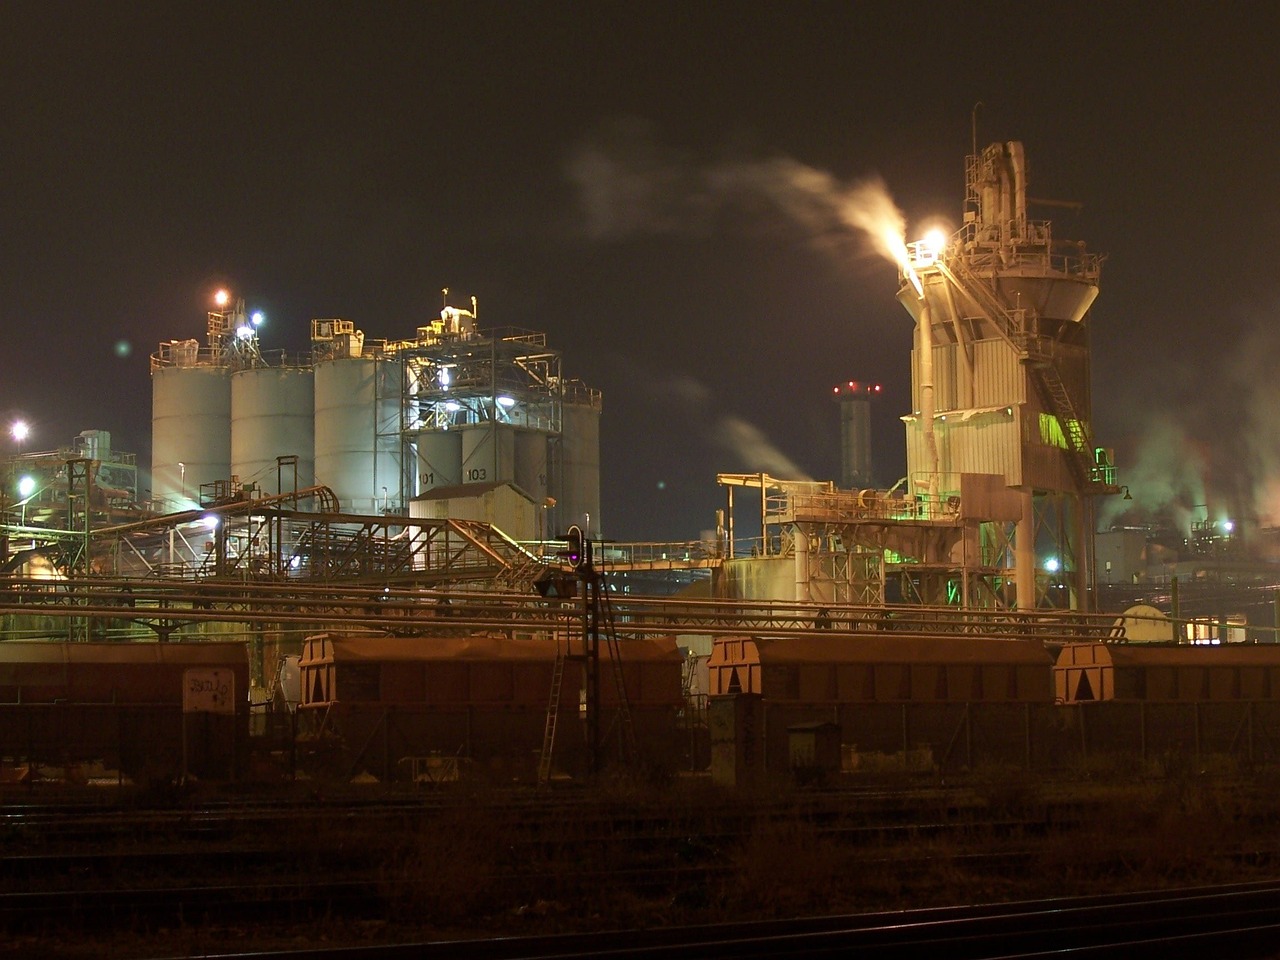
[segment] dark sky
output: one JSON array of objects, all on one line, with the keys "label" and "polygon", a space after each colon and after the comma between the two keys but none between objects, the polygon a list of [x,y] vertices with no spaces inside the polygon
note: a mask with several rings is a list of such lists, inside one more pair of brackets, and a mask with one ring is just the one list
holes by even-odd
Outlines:
[{"label": "dark sky", "polygon": [[210,290],[224,281],[269,315],[264,348],[304,348],[311,317],[347,317],[373,337],[404,337],[439,308],[441,286],[479,300],[481,324],[544,330],[565,355],[565,371],[603,389],[603,509],[606,533],[619,539],[686,538],[714,524],[716,472],[773,469],[780,455],[814,478],[838,478],[837,418],[828,391],[838,379],[875,378],[886,384],[875,427],[880,481],[892,484],[904,469],[901,414],[907,412],[910,320],[894,299],[896,272],[852,237],[819,236],[750,190],[718,191],[726,173],[785,158],[847,182],[879,175],[915,229],[933,216],[958,222],[975,102],[979,142],[1020,138],[1027,146],[1033,195],[1083,202],[1082,212],[1055,211],[1055,231],[1109,255],[1093,319],[1095,423],[1099,439],[1116,446],[1135,486],[1183,498],[1228,498],[1265,513],[1269,478],[1280,463],[1275,239],[1280,219],[1277,70],[1264,5],[900,3],[56,3],[13,0],[0,6],[0,328],[5,333],[0,413],[30,416],[45,448],[97,426],[149,462],[149,355],[161,339],[201,337]]}]

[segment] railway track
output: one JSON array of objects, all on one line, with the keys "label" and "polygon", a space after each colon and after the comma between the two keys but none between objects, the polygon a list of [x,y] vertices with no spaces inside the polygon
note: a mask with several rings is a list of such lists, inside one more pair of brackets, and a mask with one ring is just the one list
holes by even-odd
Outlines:
[{"label": "railway track", "polygon": [[602,960],[644,957],[648,958],[732,960],[761,957],[818,958],[855,956],[862,951],[878,958],[937,956],[955,960],[1010,960],[1014,958],[1161,958],[1215,954],[1239,959],[1275,957],[1280,930],[1280,883],[1270,882],[1171,890],[1134,894],[816,918],[725,924],[657,930],[634,930],[562,936],[396,944],[233,954],[239,960],[429,960],[448,957],[458,960],[563,960],[588,956]]},{"label": "railway track", "polygon": [[[1107,808],[1095,808],[1082,795],[1028,807],[1021,816],[1000,815],[963,790],[803,792],[783,799],[738,798],[727,807],[698,792],[629,801],[576,791],[480,797],[448,792],[378,798],[216,800],[173,811],[105,810],[100,804],[0,807],[6,857],[0,858],[0,927],[37,945],[48,939],[205,928],[255,932],[284,924],[299,941],[336,923],[338,929],[388,925],[400,938],[453,928],[524,931],[600,924],[574,915],[618,917],[613,906],[633,904],[633,924],[692,923],[738,911],[789,909],[807,911],[950,900],[983,889],[995,900],[1020,889],[1048,893],[1062,889],[1047,882],[1070,858],[1087,854],[1094,877],[1074,890],[1098,889],[1097,881],[1129,877],[1148,853],[1122,835],[1114,848],[1098,843]],[[888,932],[868,933],[863,918],[766,928],[739,924],[722,948],[833,956],[838,943],[898,950]],[[1197,846],[1157,870],[1181,869],[1211,849],[1214,868],[1184,877],[1260,877],[1276,872],[1280,849],[1264,810],[1241,811],[1242,832]],[[763,956],[712,952],[722,946],[628,937],[531,941],[513,956],[566,956],[576,949],[606,956]],[[1223,913],[1231,903],[1260,903],[1280,919],[1279,884],[1237,885],[1217,892],[1239,895],[1218,904],[1202,899],[1164,906],[1166,918],[1194,916],[1193,906]],[[1096,911],[1120,899],[1057,901],[1046,912],[1091,907],[1071,923],[1128,925],[1138,922],[1106,917]],[[947,922],[956,930],[964,913],[916,910],[895,925]],[[333,956],[470,956],[459,945],[435,953],[335,953]],[[1032,949],[1008,939],[999,942],[1010,957]],[[963,944],[988,936],[977,928],[958,936]],[[941,937],[940,927],[918,927],[921,937]]]}]

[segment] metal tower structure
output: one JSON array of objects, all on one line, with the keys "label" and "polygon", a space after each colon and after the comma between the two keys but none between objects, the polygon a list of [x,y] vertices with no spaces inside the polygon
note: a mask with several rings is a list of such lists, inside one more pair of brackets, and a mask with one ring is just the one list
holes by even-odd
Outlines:
[{"label": "metal tower structure", "polygon": [[1094,446],[1091,418],[1088,312],[1097,295],[1102,257],[1086,251],[1084,244],[1054,239],[1049,222],[1028,217],[1027,166],[1021,142],[992,144],[966,160],[966,192],[962,227],[949,238],[940,233],[909,245],[898,298],[915,320],[912,413],[905,418],[911,493],[928,502],[958,495],[963,474],[996,475],[1019,496],[1021,507],[1004,551],[1012,554],[1014,602],[1022,609],[1046,606],[1080,608],[1087,605],[1093,495],[1118,492],[1108,453]]}]

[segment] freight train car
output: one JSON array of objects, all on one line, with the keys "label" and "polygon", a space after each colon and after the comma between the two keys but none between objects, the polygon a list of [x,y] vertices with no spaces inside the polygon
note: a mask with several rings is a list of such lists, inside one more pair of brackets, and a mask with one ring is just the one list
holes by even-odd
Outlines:
[{"label": "freight train car", "polygon": [[[298,714],[319,755],[328,752],[328,772],[347,776],[363,771],[382,779],[403,779],[427,760],[450,761],[431,768],[453,771],[458,760],[480,776],[486,771],[503,778],[531,778],[536,772],[544,738],[557,651],[557,642],[484,636],[388,637],[323,634],[306,639],[300,664],[302,696]],[[635,741],[642,760],[681,763],[689,735],[683,728],[682,658],[672,637],[619,641],[619,669]],[[582,661],[568,660],[565,665],[558,704],[553,760],[558,770],[582,770],[585,746]],[[626,739],[616,672],[606,645],[602,645],[600,675],[602,742],[612,751]]]},{"label": "freight train car", "polygon": [[819,727],[825,726],[846,768],[882,761],[901,766],[972,765],[977,757],[1022,759],[1031,741],[1032,708],[1052,706],[1051,656],[1039,640],[1006,640],[977,637],[917,637],[900,635],[860,638],[717,637],[709,662],[713,765],[728,763],[735,771],[725,778],[738,783],[745,772],[785,771],[797,765],[794,752],[810,752]]},{"label": "freight train car", "polygon": [[1229,756],[1250,762],[1280,760],[1280,644],[1182,645],[1078,643],[1063,646],[1054,666],[1055,692],[1079,730],[1080,750],[1093,754],[1125,752],[1141,760],[1200,762],[1208,755]]},{"label": "freight train car", "polygon": [[180,643],[130,642],[117,643],[0,641],[0,757],[11,766],[65,770],[95,763],[131,776],[168,778],[189,774],[204,778],[235,778],[247,744],[249,667],[246,645],[238,642]]},{"label": "freight train car", "polygon": [[1067,704],[1097,701],[1181,701],[1185,702],[1280,701],[1280,644],[1178,645],[1080,643],[1063,645],[1053,669],[1057,700]]}]

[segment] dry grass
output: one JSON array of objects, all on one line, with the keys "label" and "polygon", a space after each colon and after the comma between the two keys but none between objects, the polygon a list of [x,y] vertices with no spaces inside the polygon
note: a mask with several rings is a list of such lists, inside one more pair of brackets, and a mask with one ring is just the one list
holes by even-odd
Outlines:
[{"label": "dry grass", "polygon": [[[908,809],[923,822],[949,821],[955,829],[942,834],[832,832],[822,818],[808,815],[816,796],[787,784],[745,795],[719,790],[702,780],[614,777],[575,797],[578,805],[542,808],[513,802],[511,793],[471,785],[446,794],[438,813],[406,819],[402,829],[372,828],[357,817],[315,824],[299,840],[301,869],[320,871],[341,851],[376,851],[382,862],[375,882],[386,903],[382,916],[301,924],[269,933],[231,929],[218,932],[229,950],[265,946],[307,946],[647,927],[753,918],[866,911],[1188,885],[1280,873],[1280,848],[1273,866],[1265,855],[1280,819],[1280,770],[1257,769],[1249,780],[1182,773],[1160,779],[1137,779],[1131,770],[1094,770],[1085,782],[1033,779],[1020,770],[993,768],[978,771],[946,802],[930,799]],[[114,932],[84,944],[68,935],[63,943],[40,942],[41,956],[181,956],[192,943],[208,942],[209,929]],[[849,794],[841,823],[858,825],[857,794]],[[0,955],[24,955],[21,938],[0,947]],[[1003,852],[1019,855],[989,862],[973,855]],[[838,810],[841,795],[828,795],[823,802]],[[1242,861],[1240,852],[1264,852]]]}]

